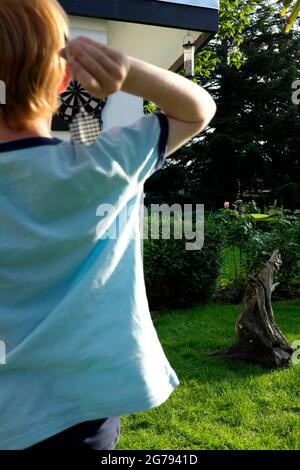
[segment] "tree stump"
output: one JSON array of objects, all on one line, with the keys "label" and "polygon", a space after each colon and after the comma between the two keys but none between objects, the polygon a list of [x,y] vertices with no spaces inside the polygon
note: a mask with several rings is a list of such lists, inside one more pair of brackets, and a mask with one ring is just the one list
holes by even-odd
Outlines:
[{"label": "tree stump", "polygon": [[234,345],[222,351],[209,354],[211,356],[219,356],[259,363],[270,368],[280,368],[288,365],[293,354],[293,350],[276,324],[272,308],[271,297],[272,293],[279,283],[273,284],[274,273],[278,272],[282,263],[281,256],[277,249],[262,267],[257,276],[248,276],[246,288],[242,303],[240,315],[235,326],[235,330],[237,341]]}]

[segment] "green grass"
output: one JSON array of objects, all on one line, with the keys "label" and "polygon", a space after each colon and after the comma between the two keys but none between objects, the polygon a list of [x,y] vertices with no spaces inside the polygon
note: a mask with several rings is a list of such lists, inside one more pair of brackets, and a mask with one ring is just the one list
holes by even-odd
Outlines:
[{"label": "green grass", "polygon": [[[207,353],[231,345],[234,340],[234,325],[240,309],[239,305],[206,305],[188,310],[161,313],[154,322],[159,337],[165,352],[180,381],[179,385],[164,404],[154,409],[121,418],[121,438],[116,449],[172,450],[177,449],[243,450],[266,449],[282,450],[287,449],[299,449],[300,441],[300,404],[299,400],[300,380],[300,365],[294,365],[285,369],[273,371],[265,369],[259,366],[226,359],[206,357]],[[273,302],[273,309],[278,323],[289,342],[300,339],[300,299]]]}]

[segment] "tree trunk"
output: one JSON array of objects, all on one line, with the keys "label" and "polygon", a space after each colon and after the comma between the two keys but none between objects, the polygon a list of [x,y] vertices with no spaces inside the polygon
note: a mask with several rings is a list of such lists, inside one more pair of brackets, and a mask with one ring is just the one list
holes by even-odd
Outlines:
[{"label": "tree trunk", "polygon": [[286,340],[275,322],[271,300],[272,293],[279,283],[273,284],[274,273],[279,271],[282,262],[280,253],[277,249],[262,267],[257,276],[249,276],[247,282],[246,288],[241,308],[241,312],[236,324],[235,330],[237,341],[234,345],[222,351],[209,354],[211,356],[219,356],[226,357],[259,363],[270,368],[278,368],[286,366],[289,364],[293,350]]}]

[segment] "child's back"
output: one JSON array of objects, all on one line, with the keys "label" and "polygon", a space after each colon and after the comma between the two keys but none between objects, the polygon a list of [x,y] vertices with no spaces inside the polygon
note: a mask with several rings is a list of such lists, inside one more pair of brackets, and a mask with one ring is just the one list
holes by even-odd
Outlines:
[{"label": "child's back", "polygon": [[0,243],[0,293],[1,303],[0,314],[1,336],[7,346],[6,365],[0,369],[1,419],[0,438],[1,448],[23,448],[82,421],[129,413],[159,405],[170,395],[178,381],[162,350],[151,320],[144,285],[140,240],[139,211],[144,181],[155,169],[163,157],[167,135],[161,132],[160,122],[165,119],[164,114],[144,116],[132,126],[105,131],[95,143],[88,147],[81,145],[74,146],[56,139],[33,138],[17,142],[0,144],[0,216],[1,220]]},{"label": "child's back", "polygon": [[67,18],[56,0],[1,0],[0,29],[2,52],[0,64],[0,79],[6,82],[7,104],[0,107],[0,342],[6,346],[6,364],[0,364],[0,449],[21,449],[31,446],[78,424],[126,414],[159,405],[167,399],[179,382],[163,351],[152,323],[146,296],[141,253],[140,204],[144,183],[151,174],[162,166],[165,158],[206,127],[216,110],[213,101],[204,90],[180,76],[127,56],[120,52],[85,38],[70,41],[69,46],[74,59],[71,65],[80,83],[97,99],[121,90],[154,101],[164,112],[144,116],[131,126],[107,130],[90,146],[70,144],[51,137],[50,125],[52,114],[58,107],[57,95],[67,88],[70,78],[70,65],[65,64],[63,48],[68,31]]}]

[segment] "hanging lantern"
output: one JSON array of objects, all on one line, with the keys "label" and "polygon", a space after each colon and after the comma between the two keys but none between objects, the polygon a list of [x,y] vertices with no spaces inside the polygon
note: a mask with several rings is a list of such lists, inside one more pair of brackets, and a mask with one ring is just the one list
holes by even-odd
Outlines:
[{"label": "hanging lantern", "polygon": [[183,41],[184,57],[184,63],[185,77],[188,78],[193,78],[194,76],[194,68],[195,46],[195,40],[194,38],[189,31],[187,35],[185,36]]}]

